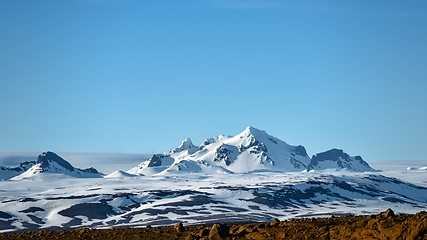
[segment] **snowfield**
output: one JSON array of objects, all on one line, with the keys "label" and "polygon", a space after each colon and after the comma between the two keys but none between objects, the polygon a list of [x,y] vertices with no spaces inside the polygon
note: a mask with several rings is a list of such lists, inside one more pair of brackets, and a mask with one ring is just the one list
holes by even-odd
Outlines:
[{"label": "snowfield", "polygon": [[[82,167],[82,160],[69,162],[53,152],[47,152],[33,158],[26,155],[0,156],[0,207],[0,233],[27,229],[47,229],[85,227],[107,227],[159,225],[170,225],[179,221],[186,224],[225,222],[269,221],[275,218],[281,219],[356,214],[375,214],[390,208],[399,213],[414,213],[427,209],[427,173],[424,162],[411,163],[407,161],[394,164],[387,162],[373,164],[374,169],[359,156],[352,157],[340,149],[334,149],[308,157],[304,146],[292,146],[253,127],[249,127],[236,136],[221,136],[205,140],[200,146],[196,146],[187,138],[180,146],[164,153],[146,156],[144,160],[138,159],[143,155],[137,155],[139,164],[129,155],[121,159],[119,155],[114,155],[125,169],[117,169],[117,161],[92,161],[93,165],[84,165],[85,169],[76,168],[70,162]],[[107,169],[112,171],[101,173],[96,169]],[[124,159],[129,159],[129,166]]]},{"label": "snowfield", "polygon": [[413,213],[427,209],[427,188],[404,182],[397,179],[383,176],[377,173],[358,173],[343,171],[324,171],[320,172],[264,172],[240,174],[226,174],[208,175],[196,173],[161,176],[130,176],[119,174],[113,178],[65,178],[60,175],[53,175],[46,179],[35,179],[15,181],[8,180],[0,182],[0,227],[2,232],[24,229],[72,227],[93,227],[162,225],[173,224],[180,221],[186,224],[220,222],[247,221],[267,221],[277,218],[282,219],[303,217],[360,214],[373,214],[391,208],[398,212]]}]

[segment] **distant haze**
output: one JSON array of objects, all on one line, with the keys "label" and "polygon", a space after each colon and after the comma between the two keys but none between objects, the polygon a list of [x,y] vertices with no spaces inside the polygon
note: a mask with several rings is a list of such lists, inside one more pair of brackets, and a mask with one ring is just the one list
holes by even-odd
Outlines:
[{"label": "distant haze", "polygon": [[[137,165],[152,156],[152,154],[137,154],[115,153],[57,153],[62,157],[73,165],[79,168],[84,168],[95,167],[99,171],[106,174],[110,173],[116,170],[127,170]],[[27,161],[33,161],[37,160],[37,156],[42,153],[40,152],[38,153],[0,153],[0,166],[13,167],[18,166],[20,162]]]}]

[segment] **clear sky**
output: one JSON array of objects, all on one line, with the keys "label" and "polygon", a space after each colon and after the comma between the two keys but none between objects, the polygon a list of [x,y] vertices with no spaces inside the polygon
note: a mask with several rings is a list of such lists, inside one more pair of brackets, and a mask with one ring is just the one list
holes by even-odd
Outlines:
[{"label": "clear sky", "polygon": [[427,1],[423,0],[324,0],[88,0],[1,0],[0,6],[0,152],[27,151],[116,152],[148,153],[161,152],[176,146],[186,137],[191,137],[196,145],[204,139],[222,134],[235,135],[251,124],[293,145],[304,144],[310,155],[336,147],[369,160],[392,160],[396,159],[427,160]]}]

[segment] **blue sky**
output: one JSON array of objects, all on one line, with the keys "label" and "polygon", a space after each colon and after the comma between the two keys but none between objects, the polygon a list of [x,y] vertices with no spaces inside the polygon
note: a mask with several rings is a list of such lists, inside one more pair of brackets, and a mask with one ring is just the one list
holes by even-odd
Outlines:
[{"label": "blue sky", "polygon": [[0,152],[23,151],[120,152],[146,153],[161,152],[178,145],[182,139],[190,136],[197,145],[206,138],[222,134],[235,135],[250,124],[294,145],[303,144],[311,155],[335,147],[343,149],[353,155],[360,154],[367,160],[426,160],[427,127],[427,2],[422,0],[405,1],[401,0],[298,1],[294,0],[161,0],[157,1],[105,0],[68,0],[58,1],[2,0],[0,4]]}]

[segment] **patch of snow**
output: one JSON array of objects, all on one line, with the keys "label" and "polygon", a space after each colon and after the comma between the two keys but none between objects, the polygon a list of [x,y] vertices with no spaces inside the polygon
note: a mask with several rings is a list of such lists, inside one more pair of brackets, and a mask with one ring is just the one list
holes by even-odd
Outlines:
[{"label": "patch of snow", "polygon": [[131,174],[129,173],[121,170],[117,170],[103,177],[106,178],[129,178],[134,177],[137,175]]}]

